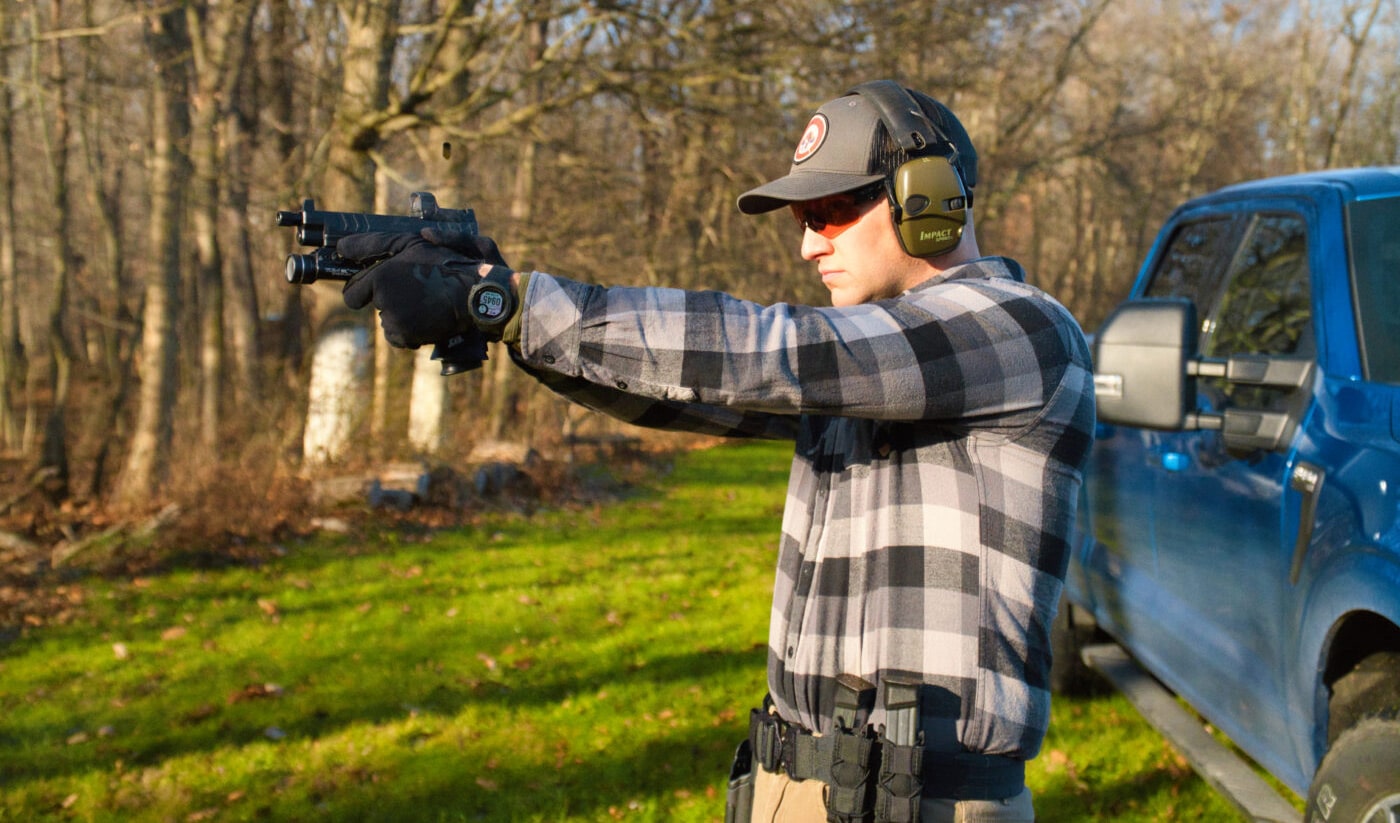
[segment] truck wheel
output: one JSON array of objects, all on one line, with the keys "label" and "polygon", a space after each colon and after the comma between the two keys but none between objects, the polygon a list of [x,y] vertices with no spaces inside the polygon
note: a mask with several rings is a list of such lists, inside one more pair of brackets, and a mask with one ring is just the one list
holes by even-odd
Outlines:
[{"label": "truck wheel", "polygon": [[1342,733],[1326,754],[1315,776],[1308,800],[1305,823],[1389,823],[1400,818],[1400,722],[1393,714],[1369,717]]},{"label": "truck wheel", "polygon": [[1062,595],[1056,616],[1051,626],[1052,660],[1050,674],[1050,686],[1053,693],[1069,696],[1086,696],[1104,692],[1106,684],[1102,677],[1084,663],[1081,654],[1083,647],[1095,641],[1100,634],[1094,621],[1085,610],[1073,605]]}]

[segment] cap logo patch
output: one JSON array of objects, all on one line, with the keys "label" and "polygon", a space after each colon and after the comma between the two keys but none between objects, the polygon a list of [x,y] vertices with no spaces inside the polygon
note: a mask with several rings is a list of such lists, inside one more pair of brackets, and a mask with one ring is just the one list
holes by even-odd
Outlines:
[{"label": "cap logo patch", "polygon": [[800,163],[810,158],[823,144],[828,132],[828,121],[825,115],[818,113],[811,118],[797,146],[793,159],[793,163]]}]

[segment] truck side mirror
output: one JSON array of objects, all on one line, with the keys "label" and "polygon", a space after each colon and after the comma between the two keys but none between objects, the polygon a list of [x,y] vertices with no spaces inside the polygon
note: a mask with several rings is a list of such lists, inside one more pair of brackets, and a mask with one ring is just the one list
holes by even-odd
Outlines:
[{"label": "truck side mirror", "polygon": [[1164,430],[1191,429],[1196,405],[1196,379],[1187,375],[1187,363],[1195,358],[1197,334],[1195,306],[1189,299],[1133,299],[1123,303],[1107,318],[1095,336],[1094,368],[1097,411],[1100,422]]},{"label": "truck side mirror", "polygon": [[1241,354],[1222,359],[1197,357],[1197,323],[1194,303],[1184,298],[1126,300],[1106,319],[1094,338],[1095,392],[1099,422],[1168,431],[1219,430],[1226,447],[1234,451],[1275,450],[1289,442],[1298,421],[1297,412],[1228,408],[1219,413],[1200,413],[1196,408],[1197,378],[1217,378],[1233,385],[1250,385],[1295,390],[1305,386],[1314,372],[1310,357]]}]

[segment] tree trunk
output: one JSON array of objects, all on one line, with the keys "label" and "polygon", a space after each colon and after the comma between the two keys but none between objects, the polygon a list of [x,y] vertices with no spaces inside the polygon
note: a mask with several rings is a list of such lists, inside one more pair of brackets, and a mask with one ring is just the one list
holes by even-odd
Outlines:
[{"label": "tree trunk", "polygon": [[[340,7],[346,26],[342,84],[335,113],[325,184],[328,208],[339,211],[359,211],[374,203],[375,163],[370,154],[380,140],[374,115],[386,108],[392,59],[396,43],[398,0],[348,0]],[[345,455],[352,429],[351,422],[363,384],[356,370],[348,366],[358,359],[345,356],[344,345],[349,338],[341,330],[364,325],[358,318],[349,315],[335,289],[311,289],[312,327],[316,337],[303,450],[304,461],[311,465],[333,461]],[[349,369],[333,378],[335,369]],[[337,392],[333,397],[323,393],[328,389]],[[314,376],[318,373],[324,376],[319,382]]]},{"label": "tree trunk", "polygon": [[1381,7],[1381,0],[1371,0],[1370,6],[1359,21],[1355,20],[1343,27],[1342,36],[1347,40],[1350,50],[1345,69],[1340,79],[1335,112],[1331,122],[1327,127],[1323,153],[1324,168],[1335,167],[1339,161],[1340,138],[1356,100],[1355,80],[1362,63],[1362,56]]},{"label": "tree trunk", "polygon": [[[22,356],[19,342],[15,236],[15,187],[13,139],[13,99],[8,78],[0,78],[0,450],[13,451],[20,447],[20,429],[12,401],[14,387],[18,386],[22,368]],[[9,41],[11,26],[7,13],[10,7],[8,3],[0,2],[0,42]],[[7,70],[6,48],[0,48],[0,70]]]},{"label": "tree trunk", "polygon": [[[488,362],[490,381],[488,393],[489,413],[487,429],[490,438],[494,440],[503,437],[516,411],[518,373],[503,345],[491,344],[493,364]],[[533,210],[539,142],[528,135],[520,142],[520,154],[515,169],[514,187],[509,212],[513,226],[527,226],[534,217]],[[539,60],[547,48],[548,23],[541,21],[531,25],[527,34],[528,41],[527,52],[531,62]],[[545,91],[537,80],[529,88],[529,98],[525,105],[538,105],[545,97]],[[506,258],[508,262],[516,258],[522,249],[512,248]]]},{"label": "tree trunk", "polygon": [[211,454],[217,447],[219,426],[220,396],[223,379],[223,305],[222,260],[218,232],[220,166],[215,133],[218,118],[213,101],[202,89],[192,110],[191,151],[192,180],[188,191],[193,202],[190,214],[196,261],[195,286],[199,334],[199,439],[201,448]]},{"label": "tree trunk", "polygon": [[[50,299],[45,324],[47,339],[47,376],[52,396],[45,422],[39,470],[47,470],[50,476],[45,488],[51,499],[60,500],[68,497],[69,479],[66,427],[66,415],[72,365],[72,356],[65,331],[73,254],[70,233],[60,229],[55,234],[48,261],[51,284]],[[68,164],[71,124],[63,43],[49,43],[48,89],[52,105],[45,113],[44,141],[49,171],[50,201],[57,214],[71,214],[71,190],[68,177]],[[56,0],[51,7],[53,28],[62,26],[62,4]],[[34,60],[36,80],[42,70],[36,42]]]},{"label": "tree trunk", "polygon": [[190,127],[186,68],[183,60],[190,46],[182,10],[176,10],[149,17],[146,41],[155,68],[151,76],[151,110],[153,121],[151,156],[151,258],[155,261],[154,270],[149,272],[145,300],[137,417],[132,442],[116,493],[117,501],[131,505],[147,498],[166,483],[173,435],[173,418],[177,389],[177,356],[176,335],[181,263],[180,222],[187,169],[182,158],[188,145]]},{"label": "tree trunk", "polygon": [[442,377],[440,362],[431,359],[431,347],[423,347],[415,352],[411,386],[408,429],[408,439],[412,448],[419,454],[434,455],[440,450],[443,442],[449,401],[447,378]]},{"label": "tree trunk", "polygon": [[[431,349],[425,348],[415,353],[409,401],[408,442],[419,453],[431,455],[440,451],[446,434],[445,427],[451,411],[452,398],[447,379],[441,375],[441,364],[431,359]],[[467,177],[467,161],[472,152],[452,149],[451,137],[445,133],[435,133],[420,152],[420,160],[435,191],[440,205],[450,208],[470,208],[464,184]],[[454,75],[439,93],[443,106],[462,106],[470,96],[470,73],[464,72]],[[438,22],[444,30],[445,51],[456,54],[470,54],[471,47],[464,30],[454,18],[446,17]],[[459,18],[473,14],[476,2],[466,2],[458,12]],[[457,381],[480,380],[479,372],[453,378]]]},{"label": "tree trunk", "polygon": [[308,392],[307,420],[303,436],[303,456],[307,464],[318,465],[332,462],[342,457],[354,431],[356,403],[352,402],[363,382],[364,362],[367,352],[367,333],[363,326],[339,325],[328,329],[318,338],[312,360]]},{"label": "tree trunk", "polygon": [[196,288],[200,334],[200,439],[203,449],[217,449],[224,378],[224,269],[226,264],[221,238],[221,180],[227,176],[225,162],[230,138],[226,131],[230,121],[228,116],[244,65],[254,8],[249,3],[232,0],[223,3],[190,5],[186,11],[194,60],[191,152],[193,208],[191,212],[197,263]]},{"label": "tree trunk", "polygon": [[[302,68],[293,55],[299,42],[307,37],[307,32],[299,29],[292,5],[296,0],[271,0],[266,5],[270,29],[254,40],[255,54],[248,64],[256,67],[256,91],[247,116],[288,125],[269,133],[254,128],[254,134],[272,144],[270,153],[276,160],[272,174],[285,181],[273,191],[279,202],[291,206],[308,196],[312,167],[301,139],[301,130],[290,125],[304,118],[298,84],[286,82],[286,78],[295,76]],[[299,392],[305,389],[301,377],[306,358],[309,321],[308,304],[321,289],[281,288],[276,296],[281,319],[276,347],[276,355],[285,384]],[[250,183],[254,179],[251,174],[243,182]]]},{"label": "tree trunk", "polygon": [[257,3],[239,3],[231,24],[227,27],[228,49],[222,62],[219,135],[222,152],[222,202],[219,213],[219,223],[226,241],[222,248],[225,321],[233,363],[233,385],[238,399],[246,409],[261,400],[258,354],[259,304],[253,271],[248,209],[249,185],[254,171],[250,168],[254,130],[250,127],[251,115],[245,95],[253,73],[249,59],[253,51],[253,20],[258,8]]},{"label": "tree trunk", "polygon": [[[369,422],[369,442],[372,455],[376,458],[383,457],[389,407],[390,381],[393,358],[392,348],[381,334],[373,334],[374,367],[371,391]],[[387,182],[380,168],[376,170],[372,208],[374,212],[384,214],[390,213],[390,206],[387,201]]]},{"label": "tree trunk", "polygon": [[259,303],[253,263],[249,225],[249,181],[253,173],[250,163],[252,131],[248,126],[240,94],[235,91],[223,126],[227,141],[225,162],[227,192],[222,221],[229,236],[224,272],[227,318],[233,360],[234,384],[238,399],[244,408],[252,408],[263,398],[259,365]]}]

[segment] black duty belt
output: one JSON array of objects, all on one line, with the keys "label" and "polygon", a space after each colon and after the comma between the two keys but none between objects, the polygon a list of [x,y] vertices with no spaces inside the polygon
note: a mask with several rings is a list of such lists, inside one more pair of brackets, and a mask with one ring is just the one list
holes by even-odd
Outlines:
[{"label": "black duty belt", "polygon": [[[880,775],[881,784],[897,799],[908,795],[961,800],[1002,800],[1018,795],[1025,787],[1025,762],[1007,757],[966,752],[940,753],[918,747],[896,746],[870,732],[862,734],[846,733],[818,736],[808,730],[785,721],[763,708],[751,711],[749,737],[755,762],[771,773],[785,772],[793,780],[816,779],[829,784],[840,784],[843,770],[860,768]],[[901,779],[912,774],[913,780]]]}]

